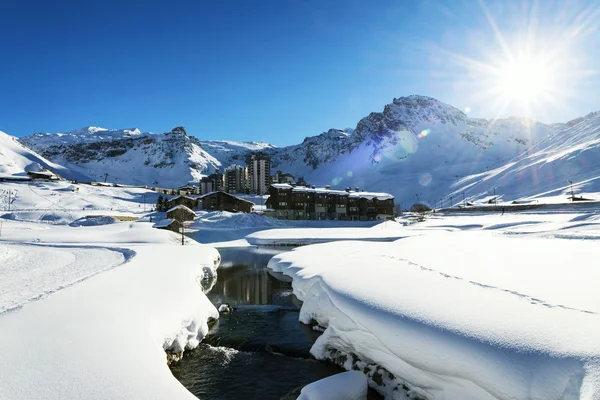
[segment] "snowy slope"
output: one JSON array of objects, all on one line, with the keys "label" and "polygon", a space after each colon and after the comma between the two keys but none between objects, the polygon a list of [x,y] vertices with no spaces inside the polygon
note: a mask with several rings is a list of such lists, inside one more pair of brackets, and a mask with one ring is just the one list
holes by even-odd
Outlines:
[{"label": "snowy slope", "polygon": [[396,196],[396,201],[406,207],[418,200],[432,203],[450,192],[450,186],[462,177],[501,165],[533,145],[550,133],[560,129],[561,125],[550,126],[514,118],[492,121],[468,118],[462,111],[431,98],[420,96],[412,96],[396,99],[385,107],[383,113],[373,113],[361,120],[351,134],[336,130],[331,130],[319,136],[308,138],[302,144],[283,149],[279,152],[277,169],[287,170],[317,185],[330,184],[335,187],[356,186],[369,190],[390,192]]},{"label": "snowy slope", "polygon": [[156,203],[159,194],[143,188],[126,188],[107,186],[97,186],[72,184],[66,181],[58,181],[54,182],[0,182],[0,217],[21,220],[59,224],[66,224],[88,215],[126,215],[141,214],[150,210]]},{"label": "snowy slope", "polygon": [[68,176],[72,174],[62,166],[49,161],[24,146],[14,137],[0,131],[0,178],[7,177],[11,178],[26,177],[28,171],[39,171],[43,169],[50,170],[61,176]]},{"label": "snowy slope", "polygon": [[534,147],[495,169],[485,172],[468,176],[458,181],[452,188],[456,194],[465,192],[467,197],[478,198],[493,195],[493,188],[496,187],[496,194],[502,196],[502,200],[512,200],[523,197],[536,196],[550,196],[570,192],[570,181],[573,181],[573,189],[576,195],[600,191],[600,113],[596,112],[568,123],[560,130],[548,135]]},{"label": "snowy slope", "polygon": [[51,134],[47,133],[38,133],[22,138],[21,142],[72,170],[90,176],[93,180],[114,182],[135,185],[144,185],[171,188],[198,181],[204,176],[235,162],[244,162],[245,152],[260,150],[273,147],[265,143],[246,143],[225,141],[203,142],[192,136],[188,136],[184,127],[178,127],[164,134],[143,133],[136,129],[111,130],[95,127],[88,127],[66,133]]}]

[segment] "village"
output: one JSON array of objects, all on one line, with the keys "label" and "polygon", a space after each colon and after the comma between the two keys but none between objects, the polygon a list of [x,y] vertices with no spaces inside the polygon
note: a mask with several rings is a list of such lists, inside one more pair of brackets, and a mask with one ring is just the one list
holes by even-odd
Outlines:
[{"label": "village", "polygon": [[352,190],[349,186],[343,190],[334,190],[328,185],[322,188],[307,184],[302,177],[297,180],[293,175],[279,171],[271,175],[269,156],[261,153],[248,155],[246,166],[234,164],[225,169],[223,174],[218,171],[201,179],[198,186],[188,185],[175,189],[151,188],[160,193],[155,210],[166,212],[166,219],[156,222],[155,227],[179,232],[183,224],[194,219],[196,210],[237,212],[248,213],[254,212],[266,216],[280,219],[301,220],[346,220],[361,221],[394,219],[394,197],[387,193],[366,192],[357,187]]}]

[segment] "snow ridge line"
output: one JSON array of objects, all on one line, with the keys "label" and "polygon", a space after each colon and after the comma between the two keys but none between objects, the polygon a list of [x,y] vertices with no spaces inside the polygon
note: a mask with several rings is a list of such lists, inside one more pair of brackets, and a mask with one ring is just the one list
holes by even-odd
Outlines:
[{"label": "snow ridge line", "polygon": [[531,304],[544,306],[550,308],[559,308],[589,314],[598,315],[598,313],[590,311],[571,307],[559,304],[552,304],[543,300],[535,298],[517,291],[511,290],[489,285],[455,276],[440,272],[430,268],[425,267],[407,259],[388,255],[381,255],[384,257],[404,261],[411,265],[418,267],[424,271],[435,273],[449,279],[453,279],[466,282],[475,286],[478,286],[486,289],[502,291],[526,300],[530,302]]}]

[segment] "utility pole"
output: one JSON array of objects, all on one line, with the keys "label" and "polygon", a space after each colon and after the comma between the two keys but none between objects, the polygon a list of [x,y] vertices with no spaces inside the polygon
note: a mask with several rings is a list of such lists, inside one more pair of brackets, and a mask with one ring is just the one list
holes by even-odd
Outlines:
[{"label": "utility pole", "polygon": [[466,193],[462,192],[463,200],[463,206],[466,206],[465,199],[465,194]]},{"label": "utility pole", "polygon": [[416,193],[417,202],[420,202],[419,197],[418,193],[417,195]]},{"label": "utility pole", "polygon": [[497,204],[496,193],[496,187],[493,188],[494,192],[494,197],[493,201],[494,199],[494,204]]},{"label": "utility pole", "polygon": [[452,199],[453,201],[453,196],[450,196],[450,200],[451,206],[450,205],[451,209],[453,207],[453,203]]},{"label": "utility pole", "polygon": [[105,173],[104,182],[105,184],[107,181],[108,173]]},{"label": "utility pole", "polygon": [[574,196],[572,184],[573,184],[572,180],[569,180],[571,192],[571,200],[574,201]]}]

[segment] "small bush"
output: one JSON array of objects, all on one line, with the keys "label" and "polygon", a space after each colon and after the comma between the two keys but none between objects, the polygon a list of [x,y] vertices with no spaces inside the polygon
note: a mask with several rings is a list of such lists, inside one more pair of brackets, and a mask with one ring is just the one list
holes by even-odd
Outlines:
[{"label": "small bush", "polygon": [[428,205],[421,203],[416,203],[412,205],[410,209],[411,212],[423,213],[431,211],[431,209]]}]

